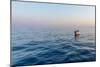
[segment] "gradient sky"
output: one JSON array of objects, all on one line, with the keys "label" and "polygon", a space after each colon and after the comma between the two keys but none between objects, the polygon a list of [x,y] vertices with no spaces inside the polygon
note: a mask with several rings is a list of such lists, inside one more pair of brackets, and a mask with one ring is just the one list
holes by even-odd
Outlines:
[{"label": "gradient sky", "polygon": [[12,24],[15,25],[32,25],[34,27],[53,26],[63,27],[72,26],[82,26],[95,25],[95,7],[93,6],[85,6],[73,5],[55,4],[41,3],[27,2],[23,2],[13,1],[12,4]]}]

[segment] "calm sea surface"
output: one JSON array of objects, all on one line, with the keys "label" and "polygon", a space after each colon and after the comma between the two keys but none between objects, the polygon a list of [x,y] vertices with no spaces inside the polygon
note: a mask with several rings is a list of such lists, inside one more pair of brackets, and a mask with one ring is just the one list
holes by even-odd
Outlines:
[{"label": "calm sea surface", "polygon": [[94,61],[95,61],[96,57],[96,53],[95,50],[96,52],[95,37],[95,33],[92,31],[88,32],[90,31],[82,31],[80,30],[81,35],[80,36],[76,41],[73,35],[73,30],[68,30],[70,31],[64,30],[43,30],[45,31],[37,30],[36,31],[28,30],[18,31],[14,30],[17,32],[13,32],[12,30],[12,34],[11,36],[12,40],[11,49],[12,50],[11,54],[12,56],[11,61],[11,65],[15,66],[32,65],[49,64],[62,63],[77,62]]}]

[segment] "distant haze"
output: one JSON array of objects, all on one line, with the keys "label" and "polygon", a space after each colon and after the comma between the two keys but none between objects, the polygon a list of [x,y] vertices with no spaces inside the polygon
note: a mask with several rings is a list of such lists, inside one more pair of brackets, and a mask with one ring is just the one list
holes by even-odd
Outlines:
[{"label": "distant haze", "polygon": [[83,27],[81,26],[85,27],[89,27],[87,26],[91,27],[95,26],[95,7],[93,6],[84,6],[78,5],[74,5],[54,4],[42,3],[26,2],[21,2],[13,1],[12,4],[12,26],[15,28],[29,27],[34,28],[44,28],[46,27],[51,28],[49,27],[53,28],[51,27],[60,28],[72,28]]}]

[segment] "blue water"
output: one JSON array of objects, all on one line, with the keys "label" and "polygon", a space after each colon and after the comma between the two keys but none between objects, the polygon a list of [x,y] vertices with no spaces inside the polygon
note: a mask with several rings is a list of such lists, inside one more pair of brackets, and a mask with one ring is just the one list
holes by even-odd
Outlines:
[{"label": "blue water", "polygon": [[96,54],[95,50],[96,52],[95,38],[95,34],[92,32],[87,32],[89,33],[85,32],[83,34],[80,30],[81,34],[80,36],[76,41],[73,35],[73,31],[69,32],[67,30],[65,31],[58,31],[60,30],[53,31],[49,30],[47,31],[30,31],[13,32],[11,36],[12,38],[12,42],[10,43],[12,43],[11,47],[12,52],[11,65],[15,66],[32,65],[48,64],[65,63],[79,62],[94,61],[96,60]]}]

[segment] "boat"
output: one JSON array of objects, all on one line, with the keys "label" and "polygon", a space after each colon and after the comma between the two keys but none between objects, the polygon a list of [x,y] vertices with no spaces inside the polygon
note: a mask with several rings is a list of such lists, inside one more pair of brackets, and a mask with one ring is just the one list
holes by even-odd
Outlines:
[{"label": "boat", "polygon": [[80,31],[79,30],[75,30],[74,32],[74,36],[79,36],[80,35]]}]

